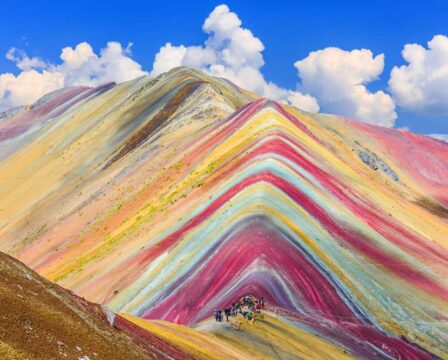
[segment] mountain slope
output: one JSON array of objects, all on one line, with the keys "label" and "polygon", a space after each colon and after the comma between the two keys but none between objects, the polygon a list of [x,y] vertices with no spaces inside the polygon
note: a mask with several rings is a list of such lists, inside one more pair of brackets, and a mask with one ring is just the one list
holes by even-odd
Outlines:
[{"label": "mountain slope", "polygon": [[158,320],[150,321],[128,315],[123,315],[129,320],[137,324],[146,330],[162,337],[166,340],[177,344],[185,351],[190,353],[197,358],[206,360],[215,359],[296,359],[299,355],[309,359],[353,359],[353,357],[345,351],[330,343],[293,325],[287,320],[267,311],[263,311],[262,319],[258,318],[254,324],[242,322],[241,328],[237,331],[228,323],[217,323],[213,320],[206,320],[197,324],[193,328]]},{"label": "mountain slope", "polygon": [[214,310],[248,293],[264,295],[271,307],[293,326],[362,358],[430,358],[430,353],[443,358],[448,356],[446,318],[448,298],[448,197],[448,144],[407,132],[376,127],[334,116],[310,114],[251,95],[226,81],[180,67],[155,79],[141,78],[131,82],[94,89],[72,89],[57,95],[38,107],[43,114],[18,113],[0,124],[2,155],[0,173],[0,249],[14,255],[46,277],[93,301],[107,304],[117,311],[150,319],[159,319],[192,326],[211,316]]},{"label": "mountain slope", "polygon": [[[49,282],[16,260],[0,252],[0,301],[1,305],[0,342],[0,359],[7,359],[102,359],[152,359],[191,358],[190,356],[158,337],[145,332],[123,319],[98,305],[90,303]],[[108,321],[115,323],[113,327]]]}]

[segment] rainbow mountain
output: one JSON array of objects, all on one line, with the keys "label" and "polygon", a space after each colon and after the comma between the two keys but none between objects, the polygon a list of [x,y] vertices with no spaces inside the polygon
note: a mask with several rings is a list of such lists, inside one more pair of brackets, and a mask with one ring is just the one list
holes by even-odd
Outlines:
[{"label": "rainbow mountain", "polygon": [[[120,84],[106,84],[97,88],[75,87],[49,94],[33,105],[5,115],[0,124],[0,250],[14,256],[44,277],[93,302],[103,304],[154,334],[164,334],[164,338],[198,358],[310,358],[417,359],[448,358],[448,143],[405,131],[373,126],[339,116],[309,113],[256,96],[223,79],[182,67],[154,78],[144,77]],[[210,321],[215,308],[222,307],[247,294],[264,296],[268,304],[265,318],[238,332]]]}]

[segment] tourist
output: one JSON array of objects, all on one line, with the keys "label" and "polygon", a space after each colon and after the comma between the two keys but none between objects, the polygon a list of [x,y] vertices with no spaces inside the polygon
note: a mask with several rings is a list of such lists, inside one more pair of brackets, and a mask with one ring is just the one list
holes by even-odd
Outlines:
[{"label": "tourist", "polygon": [[[241,320],[238,319],[238,314],[241,314],[243,318],[249,320],[253,324],[256,316],[261,313],[261,309],[264,308],[265,301],[263,296],[259,299],[252,295],[247,295],[240,298],[239,301],[226,306],[222,309],[215,310],[215,321],[219,322],[223,322],[224,314],[226,317],[226,322],[229,322],[229,316],[235,317],[236,319],[232,321],[232,327],[239,329]],[[233,326],[238,322],[239,326]]]}]

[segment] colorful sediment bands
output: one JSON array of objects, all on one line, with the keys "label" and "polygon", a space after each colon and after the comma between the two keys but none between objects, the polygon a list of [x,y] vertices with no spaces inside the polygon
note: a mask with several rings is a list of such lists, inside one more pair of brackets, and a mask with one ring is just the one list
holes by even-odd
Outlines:
[{"label": "colorful sediment bands", "polygon": [[265,311],[261,319],[252,324],[248,322],[242,324],[241,328],[237,331],[227,323],[215,323],[214,320],[201,322],[192,328],[158,320],[150,321],[125,314],[126,318],[149,332],[178,345],[182,350],[191,354],[196,358],[205,360],[216,359],[245,359],[249,360],[258,359],[294,359],[298,357],[317,360],[324,359],[353,359],[354,357],[346,351],[312,334],[297,327],[289,322]]},{"label": "colorful sediment bands", "polygon": [[[35,119],[32,126],[0,143],[9,152],[0,163],[0,246],[42,274],[92,301],[105,303],[117,311],[149,320],[158,319],[195,327],[213,315],[213,311],[248,293],[266,297],[270,312],[277,315],[280,323],[296,329],[292,336],[305,332],[355,358],[415,358],[448,357],[448,216],[446,190],[448,186],[448,145],[437,140],[401,131],[380,128],[328,115],[311,114],[250,95],[229,82],[181,67],[155,79],[143,78],[95,91],[60,114],[45,120]],[[273,331],[278,324],[268,320],[261,331]]]}]

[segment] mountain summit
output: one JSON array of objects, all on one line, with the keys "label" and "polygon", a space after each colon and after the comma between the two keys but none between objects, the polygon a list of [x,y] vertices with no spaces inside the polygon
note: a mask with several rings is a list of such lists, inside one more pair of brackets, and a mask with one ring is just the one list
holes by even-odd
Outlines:
[{"label": "mountain summit", "polygon": [[[226,81],[182,66],[155,78],[144,77],[120,84],[106,84],[97,88],[75,87],[52,93],[33,105],[4,115],[0,123],[0,250],[14,256],[46,278],[92,301],[106,305],[142,326],[161,333],[187,347],[179,334],[200,339],[208,331],[208,342],[223,341],[241,353],[212,356],[228,358],[237,357],[324,358],[424,359],[448,357],[448,192],[448,143],[405,131],[373,126],[337,116],[309,113],[256,96]],[[235,331],[209,321],[214,311],[248,294],[266,298],[266,317],[235,335]]]}]

